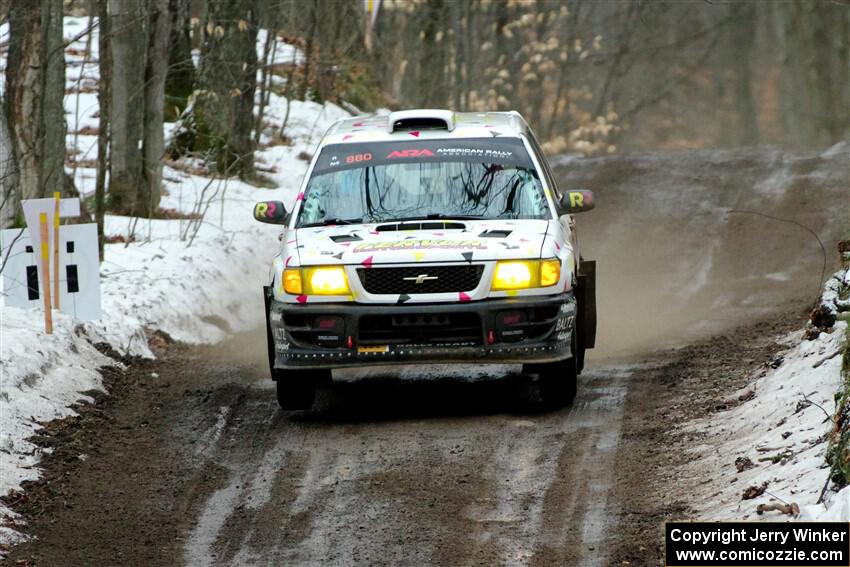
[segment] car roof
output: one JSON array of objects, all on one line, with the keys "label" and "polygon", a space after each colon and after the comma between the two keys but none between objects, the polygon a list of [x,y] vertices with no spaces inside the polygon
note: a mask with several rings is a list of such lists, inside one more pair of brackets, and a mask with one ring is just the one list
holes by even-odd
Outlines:
[{"label": "car roof", "polygon": [[394,141],[402,141],[414,139],[432,139],[484,138],[497,136],[516,137],[528,133],[528,125],[517,111],[499,112],[456,112],[438,109],[414,109],[382,114],[374,114],[342,119],[333,124],[328,130],[321,142],[320,146],[343,143]]}]

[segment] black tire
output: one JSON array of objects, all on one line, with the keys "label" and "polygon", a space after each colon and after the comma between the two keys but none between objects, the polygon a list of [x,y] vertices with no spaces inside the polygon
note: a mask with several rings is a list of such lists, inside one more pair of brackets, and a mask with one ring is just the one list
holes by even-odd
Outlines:
[{"label": "black tire", "polygon": [[576,372],[579,376],[583,370],[584,366],[585,357],[586,349],[581,343],[580,337],[578,341],[579,345],[575,353],[576,363]]},{"label": "black tire", "polygon": [[276,385],[277,400],[282,410],[303,410],[308,409],[314,404],[317,383],[329,377],[329,371],[283,371],[275,369],[274,373]]},{"label": "black tire", "polygon": [[[544,405],[548,407],[560,407],[570,404],[577,394],[577,378],[578,372],[576,355],[568,359],[538,366],[538,384],[540,397]],[[573,332],[573,353],[577,354],[575,334]]]}]

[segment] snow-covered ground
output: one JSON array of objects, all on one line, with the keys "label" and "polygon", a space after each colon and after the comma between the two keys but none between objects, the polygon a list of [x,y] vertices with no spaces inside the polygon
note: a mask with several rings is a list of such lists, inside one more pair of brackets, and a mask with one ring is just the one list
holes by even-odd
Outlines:
[{"label": "snow-covered ground", "polygon": [[[298,154],[312,154],[328,125],[349,113],[335,106],[293,100],[286,131],[292,145],[271,145],[266,135],[256,156],[261,172],[277,184],[277,189],[259,189],[236,180],[213,180],[193,174],[192,162],[165,166],[163,207],[190,214],[198,205],[206,213],[195,234],[189,220],[150,220],[108,216],[105,231],[108,236],[134,236],[135,242],[107,244],[101,270],[103,319],[83,324],[61,314],[54,314],[54,335],[45,335],[40,312],[0,306],[0,494],[20,488],[23,481],[38,478],[39,449],[26,440],[45,422],[73,414],[69,406],[87,397],[81,393],[102,387],[98,368],[115,362],[99,353],[92,345],[104,341],[119,353],[150,357],[145,330],[162,330],[177,340],[192,343],[216,342],[231,332],[252,328],[262,322],[262,296],[260,287],[267,278],[271,258],[276,253],[278,228],[254,222],[251,211],[256,200],[278,199],[291,206],[308,164]],[[65,105],[68,128],[67,143],[73,158],[66,165],[81,193],[89,196],[94,190],[97,127],[97,32],[71,43],[66,51],[67,85]],[[279,129],[286,111],[286,100],[272,94],[264,117],[270,128]],[[88,18],[66,17],[64,35],[69,41],[90,25]],[[290,62],[294,56],[291,47],[278,44],[277,62]],[[10,528],[0,527],[0,541],[14,541],[16,534]],[[0,31],[0,51],[8,33],[4,27]],[[265,36],[259,38],[258,50],[261,55]],[[0,517],[12,514],[0,506]],[[85,56],[87,37],[92,51]]]},{"label": "snow-covered ground", "polygon": [[[776,360],[777,368],[768,368],[744,389],[730,396],[731,400],[747,399],[730,410],[685,426],[689,432],[704,434],[703,442],[689,449],[697,458],[683,471],[676,471],[679,476],[689,476],[700,489],[691,502],[704,520],[780,520],[790,518],[778,510],[757,514],[757,507],[762,504],[798,504],[801,520],[850,521],[850,486],[837,493],[828,489],[824,503],[817,503],[830,471],[825,459],[835,406],[834,394],[841,386],[841,358],[847,322],[838,322],[831,333],[823,333],[815,340],[800,340],[802,331],[794,332],[782,340],[788,347]],[[767,482],[763,495],[742,501],[742,493],[749,487],[761,487]],[[735,461],[740,459],[743,470],[739,473]]]}]

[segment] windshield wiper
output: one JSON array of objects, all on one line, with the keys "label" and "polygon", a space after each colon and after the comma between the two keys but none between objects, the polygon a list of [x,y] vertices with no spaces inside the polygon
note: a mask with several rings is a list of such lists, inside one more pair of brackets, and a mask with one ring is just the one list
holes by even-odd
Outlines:
[{"label": "windshield wiper", "polygon": [[340,218],[328,218],[316,222],[304,224],[298,228],[306,228],[323,226],[357,224],[362,223],[363,219],[361,218],[342,219]]},{"label": "windshield wiper", "polygon": [[479,220],[483,218],[482,216],[461,215],[437,213],[432,213],[427,215],[403,217],[382,220],[379,222],[402,222],[411,221],[434,220]]}]

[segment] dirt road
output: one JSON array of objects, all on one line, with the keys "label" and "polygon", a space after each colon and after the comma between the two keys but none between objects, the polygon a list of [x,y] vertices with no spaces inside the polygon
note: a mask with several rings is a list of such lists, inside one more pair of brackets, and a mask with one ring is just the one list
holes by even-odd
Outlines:
[{"label": "dirt road", "polygon": [[[36,538],[10,551],[8,564],[49,566],[390,565],[659,565],[663,520],[688,516],[691,486],[668,480],[693,440],[680,433],[680,423],[730,405],[729,395],[743,385],[752,369],[773,360],[776,335],[803,326],[805,301],[814,295],[821,265],[817,243],[783,221],[733,219],[727,209],[752,209],[815,226],[828,246],[843,228],[833,205],[847,193],[846,154],[791,156],[768,150],[667,155],[650,154],[561,165],[563,183],[598,190],[602,206],[581,222],[584,251],[600,260],[600,342],[609,352],[595,352],[579,382],[579,395],[571,407],[545,413],[538,408],[535,381],[510,367],[456,368],[438,381],[439,367],[406,369],[401,375],[338,376],[339,382],[322,390],[313,411],[284,415],[278,409],[263,361],[263,334],[242,335],[212,347],[163,346],[156,361],[133,361],[126,371],[107,371],[108,397],[97,393],[98,404],[81,408],[79,417],[48,424],[38,443],[46,448],[43,479],[5,500],[27,522],[20,529]],[[691,346],[674,350],[659,348],[666,341],[687,336]]]},{"label": "dirt road", "polygon": [[567,565],[658,564],[663,519],[687,516],[687,487],[668,487],[654,481],[656,472],[682,462],[674,429],[678,422],[713,410],[715,402],[741,385],[749,369],[769,361],[777,346],[764,336],[788,329],[786,323],[766,323],[677,352],[640,360],[599,362],[581,377],[578,397],[572,407],[552,412],[539,412],[533,380],[503,367],[485,368],[477,380],[461,369],[437,382],[420,380],[441,370],[407,370],[402,379],[381,376],[336,384],[321,391],[315,410],[286,416],[279,412],[265,370],[233,353],[251,353],[257,335],[246,335],[210,348],[167,347],[156,362],[136,360],[126,372],[109,371],[110,396],[82,409],[80,417],[52,424],[39,442],[54,451],[45,457],[45,477],[8,502],[28,520],[24,531],[38,538],[13,550],[7,561],[13,565],[192,565]]}]

